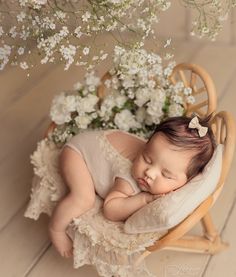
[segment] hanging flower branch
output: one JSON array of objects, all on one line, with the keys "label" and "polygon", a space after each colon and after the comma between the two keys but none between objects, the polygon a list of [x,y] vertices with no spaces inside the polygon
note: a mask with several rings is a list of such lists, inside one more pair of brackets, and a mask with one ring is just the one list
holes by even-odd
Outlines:
[{"label": "hanging flower branch", "polygon": [[186,8],[190,8],[194,10],[197,14],[192,24],[192,28],[191,35],[197,35],[201,38],[202,37],[207,37],[211,39],[211,40],[215,40],[220,31],[221,31],[223,22],[227,20],[229,13],[232,8],[236,6],[236,0],[215,0],[211,1],[201,0],[181,0],[181,2]]},{"label": "hanging flower branch", "polygon": [[0,28],[0,38],[2,35],[2,45],[0,48],[0,69],[3,69],[9,61],[13,64],[18,64],[19,56],[26,54],[28,61],[23,61],[19,63],[21,68],[26,69],[33,63],[29,59],[32,54],[31,50],[32,46],[36,46],[37,50],[41,57],[40,62],[43,64],[60,60],[65,63],[65,69],[67,69],[73,64],[93,67],[92,66],[102,60],[106,59],[108,55],[107,51],[108,45],[100,42],[100,46],[95,43],[101,35],[106,33],[112,36],[116,45],[122,45],[128,47],[142,45],[143,40],[152,32],[152,24],[158,21],[158,14],[163,11],[169,8],[171,2],[163,0],[88,0],[81,1],[75,0],[27,0],[9,1],[5,0],[0,2],[0,9],[2,26]]},{"label": "hanging flower branch", "polygon": [[[114,46],[119,45],[128,49],[141,47],[147,37],[155,39],[155,33],[153,28],[153,24],[158,22],[159,13],[167,10],[172,2],[164,0],[85,0],[81,1],[77,0],[1,0],[0,5],[0,70],[4,69],[7,64],[18,65],[23,69],[28,69],[37,63],[35,52],[39,54],[41,64],[47,63],[64,62],[66,71],[73,64],[91,69],[97,64],[107,58],[111,47],[108,42],[106,44],[106,35],[112,37]],[[192,34],[203,36],[215,39],[222,27],[222,22],[227,19],[229,12],[236,4],[236,0],[216,0],[212,1],[198,0],[181,0],[180,3],[184,6],[192,9],[197,12],[197,16],[194,20]]]}]

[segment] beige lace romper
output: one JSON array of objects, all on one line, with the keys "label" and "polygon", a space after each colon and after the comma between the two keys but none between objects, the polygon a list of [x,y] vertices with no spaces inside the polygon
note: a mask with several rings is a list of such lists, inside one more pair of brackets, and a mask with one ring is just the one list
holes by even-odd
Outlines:
[{"label": "beige lace romper", "polygon": [[[122,178],[128,181],[130,185],[133,189],[135,194],[139,193],[140,190],[136,182],[132,177],[130,173],[132,162],[119,152],[110,142],[107,137],[107,135],[113,132],[122,132],[134,137],[144,142],[146,141],[133,134],[132,134],[119,130],[112,129],[114,130],[87,130],[71,138],[65,145],[70,147],[76,151],[82,156],[85,161],[94,183],[95,189],[97,194],[104,199],[112,187],[114,183],[116,177]],[[126,149],[132,150],[133,144],[125,145]],[[126,143],[124,140],[124,144]]]}]

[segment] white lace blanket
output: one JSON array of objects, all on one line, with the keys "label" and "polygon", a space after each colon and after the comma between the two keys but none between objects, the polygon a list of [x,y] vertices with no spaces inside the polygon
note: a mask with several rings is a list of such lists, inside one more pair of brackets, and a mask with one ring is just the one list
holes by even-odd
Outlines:
[{"label": "white lace blanket", "polygon": [[[68,228],[68,233],[73,240],[74,248],[74,267],[77,268],[85,264],[95,265],[99,275],[105,277],[120,276],[124,277],[153,276],[148,270],[143,262],[137,269],[132,266],[145,247],[152,245],[154,241],[161,237],[164,233],[126,234],[123,228],[124,223],[120,222],[112,222],[104,218],[101,210],[102,204],[102,199],[97,196],[94,208],[89,211],[78,218],[75,218]],[[66,192],[66,188],[60,176],[58,168],[58,158],[60,151],[51,141],[44,139],[38,143],[37,149],[31,157],[31,161],[34,166],[34,176],[32,184],[31,199],[25,212],[25,216],[37,220],[41,213],[46,213],[50,216],[58,200],[60,200]]]}]

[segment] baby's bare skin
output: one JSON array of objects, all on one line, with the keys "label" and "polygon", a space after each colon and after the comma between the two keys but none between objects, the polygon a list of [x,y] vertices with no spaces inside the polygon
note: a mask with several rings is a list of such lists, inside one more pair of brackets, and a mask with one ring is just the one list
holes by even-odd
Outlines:
[{"label": "baby's bare skin", "polygon": [[60,164],[61,174],[65,183],[68,187],[70,191],[58,204],[54,210],[50,221],[49,228],[49,234],[53,244],[60,254],[64,257],[70,257],[72,254],[72,242],[70,238],[66,235],[66,229],[73,218],[75,218],[81,215],[93,207],[95,199],[95,192],[93,182],[89,172],[85,163],[81,156],[73,150],[68,147],[65,147],[62,152],[60,158]]},{"label": "baby's bare skin", "polygon": [[[139,148],[136,146],[136,154],[132,156],[132,162],[131,175],[137,183],[142,192],[134,195],[133,189],[127,181],[121,178],[116,178],[113,187],[104,200],[104,204],[103,209],[105,217],[113,221],[120,221],[125,220],[136,211],[162,195],[180,187],[186,182],[187,178],[185,174],[192,153],[178,152],[174,149],[164,137],[159,135],[154,138],[149,144],[139,144]],[[52,242],[60,254],[65,257],[70,257],[72,254],[72,242],[66,234],[65,230],[73,218],[77,217],[93,207],[95,199],[95,190],[91,175],[81,155],[69,147],[65,147],[62,152],[60,161],[62,176],[70,191],[68,195],[59,203],[54,211],[50,224],[49,232]],[[164,167],[164,172],[161,171]]]},{"label": "baby's bare skin", "polygon": [[49,232],[50,238],[57,251],[59,252],[61,256],[68,258],[72,256],[73,256],[73,243],[72,241],[65,232],[66,231],[55,231],[50,228],[49,227]]}]

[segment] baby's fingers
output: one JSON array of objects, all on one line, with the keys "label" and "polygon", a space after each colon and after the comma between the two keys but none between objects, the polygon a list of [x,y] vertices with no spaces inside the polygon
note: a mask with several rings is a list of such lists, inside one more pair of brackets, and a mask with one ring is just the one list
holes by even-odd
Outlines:
[{"label": "baby's fingers", "polygon": [[71,250],[65,251],[63,256],[66,258],[68,258],[72,256],[73,256],[73,249],[69,249]]},{"label": "baby's fingers", "polygon": [[165,195],[166,194],[157,194],[153,195],[153,200],[155,200]]}]

